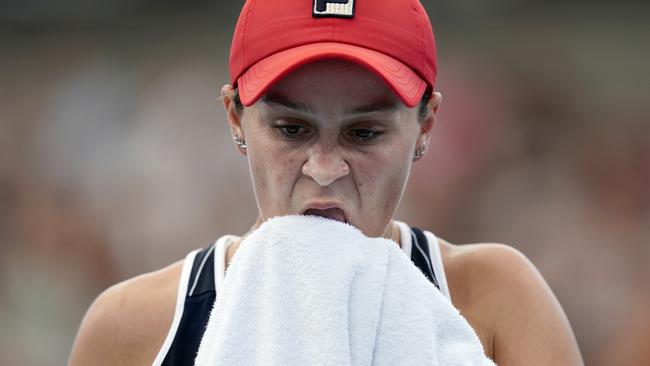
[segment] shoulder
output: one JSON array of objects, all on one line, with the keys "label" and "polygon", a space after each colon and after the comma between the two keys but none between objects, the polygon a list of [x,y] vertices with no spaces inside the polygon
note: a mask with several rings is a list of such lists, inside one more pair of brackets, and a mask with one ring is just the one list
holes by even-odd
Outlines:
[{"label": "shoulder", "polygon": [[454,245],[441,241],[441,249],[448,281],[454,304],[475,328],[485,347],[499,365],[517,364],[542,365],[560,364],[573,365],[581,364],[578,348],[570,326],[561,306],[541,274],[529,259],[518,250],[508,245],[492,243]]},{"label": "shoulder", "polygon": [[[502,288],[512,289],[511,285],[515,284],[521,286],[520,290],[525,290],[531,282],[538,283],[543,280],[535,267],[525,255],[513,247],[504,244],[490,243],[455,245],[441,240],[441,251],[446,271],[456,290],[454,294],[459,300],[476,300],[468,297],[475,296],[485,297],[488,293],[475,293],[482,289],[493,291]],[[485,289],[483,285],[490,282],[493,286],[489,289]]]},{"label": "shoulder", "polygon": [[532,301],[531,297],[547,297],[552,294],[539,272],[527,257],[515,248],[503,244],[491,243],[456,245],[441,241],[441,250],[451,293],[456,307],[474,310],[480,308],[483,313],[487,310],[508,312],[507,306],[518,306],[521,300]]},{"label": "shoulder", "polygon": [[164,340],[172,321],[176,301],[176,297],[183,261],[181,260],[163,269],[138,276],[110,287],[98,296],[88,310],[82,322],[73,347],[69,363],[71,365],[86,365],[151,364]]}]

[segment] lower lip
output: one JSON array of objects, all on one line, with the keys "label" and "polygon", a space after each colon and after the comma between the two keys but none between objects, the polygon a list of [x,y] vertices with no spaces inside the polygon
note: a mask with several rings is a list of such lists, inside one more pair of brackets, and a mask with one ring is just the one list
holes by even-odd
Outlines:
[{"label": "lower lip", "polygon": [[345,216],[342,210],[338,208],[329,208],[327,209],[309,209],[304,212],[304,215],[318,216],[335,220],[340,222],[347,223]]}]

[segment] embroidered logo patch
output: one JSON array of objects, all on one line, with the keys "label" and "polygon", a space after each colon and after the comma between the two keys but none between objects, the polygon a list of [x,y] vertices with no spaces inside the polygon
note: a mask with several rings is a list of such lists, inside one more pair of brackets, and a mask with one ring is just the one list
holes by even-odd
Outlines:
[{"label": "embroidered logo patch", "polygon": [[341,17],[352,18],[354,15],[354,4],[355,0],[313,0],[313,11],[312,15],[315,17]]}]

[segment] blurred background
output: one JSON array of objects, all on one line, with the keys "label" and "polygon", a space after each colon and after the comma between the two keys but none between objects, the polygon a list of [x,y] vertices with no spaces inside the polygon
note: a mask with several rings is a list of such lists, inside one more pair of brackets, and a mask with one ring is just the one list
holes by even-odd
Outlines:
[{"label": "blurred background", "polygon": [[[227,59],[231,35],[242,1],[117,0],[98,2],[75,0],[0,0],[0,353],[6,366],[64,365],[85,310],[102,290],[118,281],[165,266],[226,233],[243,233],[252,225],[256,212],[246,161],[233,147],[218,93],[228,78]],[[438,86],[444,100],[429,153],[414,169],[397,217],[433,231],[453,243],[505,242],[524,252],[538,267],[563,304],[588,365],[650,365],[650,120],[650,62],[648,6],[635,2],[497,0],[423,1],[435,26],[440,60]]]}]

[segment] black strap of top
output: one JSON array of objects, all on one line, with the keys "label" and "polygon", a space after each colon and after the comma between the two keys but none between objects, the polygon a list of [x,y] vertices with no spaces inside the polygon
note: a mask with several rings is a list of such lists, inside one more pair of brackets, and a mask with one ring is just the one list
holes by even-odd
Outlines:
[{"label": "black strap of top", "polygon": [[431,259],[428,241],[424,233],[421,229],[414,227],[411,228],[412,236],[412,241],[411,258],[414,263],[433,284],[440,290],[440,286],[433,269],[433,263],[431,263]]},{"label": "black strap of top", "polygon": [[193,365],[204,332],[216,297],[214,278],[214,244],[203,249],[196,254],[188,284],[183,313],[173,341],[162,363],[163,366],[180,365]]}]

